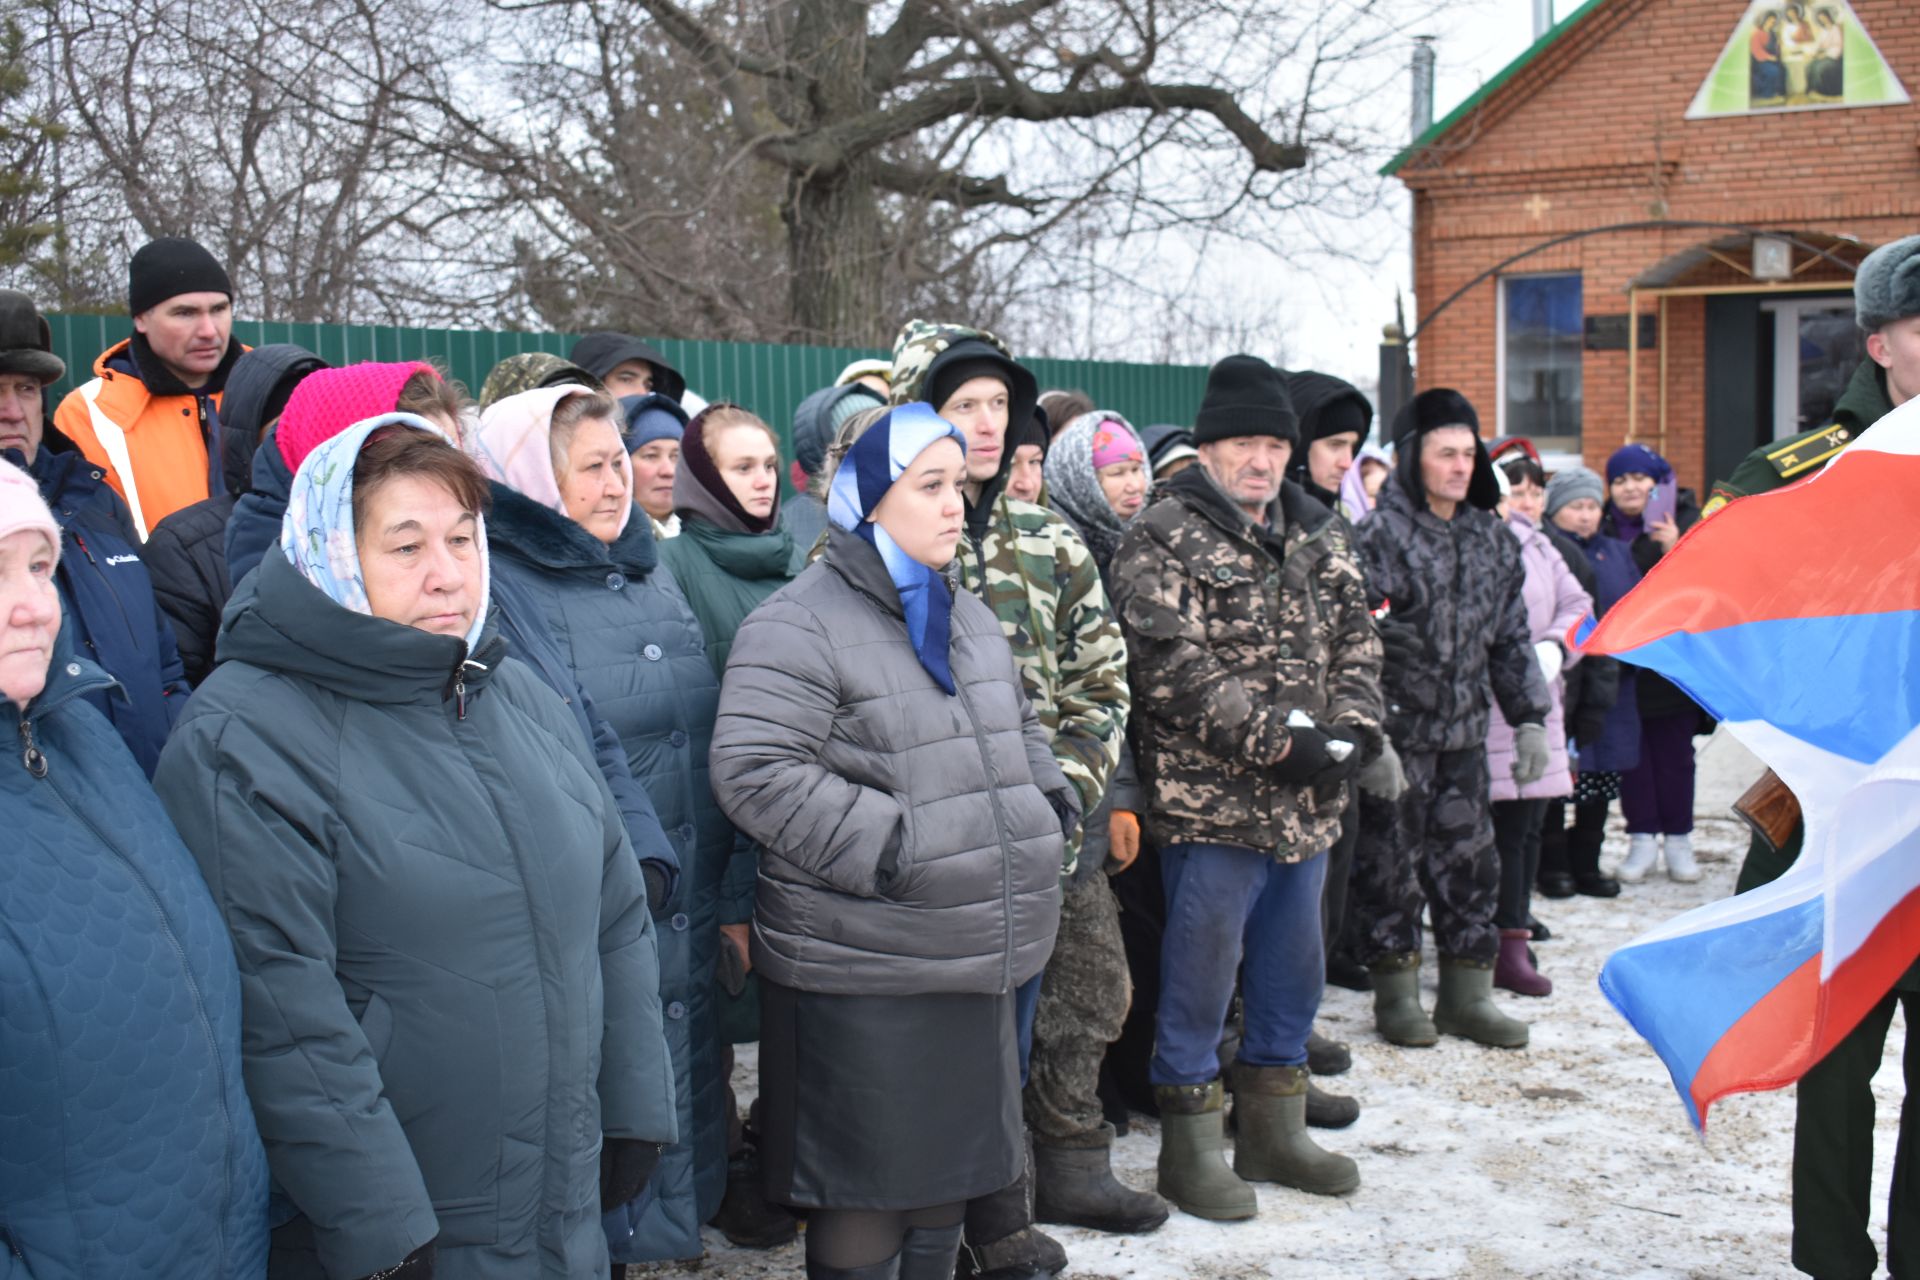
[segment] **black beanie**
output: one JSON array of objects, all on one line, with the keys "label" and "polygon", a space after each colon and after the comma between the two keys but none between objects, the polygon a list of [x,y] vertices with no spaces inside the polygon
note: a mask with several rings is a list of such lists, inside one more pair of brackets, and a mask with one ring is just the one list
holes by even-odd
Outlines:
[{"label": "black beanie", "polygon": [[1201,444],[1244,436],[1267,436],[1287,440],[1297,449],[1300,443],[1297,416],[1283,380],[1269,363],[1252,355],[1234,355],[1221,359],[1209,370],[1206,389],[1193,426],[1194,443]]},{"label": "black beanie", "polygon": [[180,294],[202,292],[221,292],[231,299],[233,291],[227,272],[204,247],[188,238],[161,237],[143,246],[133,254],[129,269],[128,301],[130,314],[138,315]]},{"label": "black beanie", "polygon": [[1449,388],[1434,388],[1418,394],[1399,409],[1393,421],[1392,438],[1397,447],[1410,438],[1446,426],[1464,426],[1470,428],[1477,437],[1480,433],[1477,413],[1471,403],[1460,393]]},{"label": "black beanie", "polygon": [[933,368],[924,399],[938,412],[958,388],[974,378],[992,378],[1008,388],[1010,396],[1012,388],[1008,365],[1013,362],[1003,357],[987,355],[952,360]]}]

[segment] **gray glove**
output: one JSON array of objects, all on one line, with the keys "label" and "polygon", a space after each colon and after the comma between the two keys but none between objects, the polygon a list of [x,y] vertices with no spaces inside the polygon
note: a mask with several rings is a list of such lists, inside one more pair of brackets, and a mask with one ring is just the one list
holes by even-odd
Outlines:
[{"label": "gray glove", "polygon": [[1407,783],[1402,764],[1391,742],[1384,740],[1381,754],[1373,761],[1359,770],[1355,780],[1362,791],[1389,802],[1397,801],[1406,789]]},{"label": "gray glove", "polygon": [[1541,724],[1520,724],[1514,729],[1514,762],[1512,771],[1515,782],[1523,786],[1531,784],[1545,775],[1550,761],[1546,730]]}]

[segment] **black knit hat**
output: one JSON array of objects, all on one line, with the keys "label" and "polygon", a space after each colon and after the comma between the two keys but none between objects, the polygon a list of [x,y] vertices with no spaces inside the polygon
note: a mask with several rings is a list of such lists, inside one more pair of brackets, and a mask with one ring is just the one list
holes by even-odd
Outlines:
[{"label": "black knit hat", "polygon": [[222,292],[231,299],[233,292],[227,272],[208,250],[192,240],[163,236],[148,243],[135,252],[130,263],[128,292],[129,312],[137,316],[180,294],[202,292]]},{"label": "black knit hat", "polygon": [[1395,474],[1400,485],[1417,506],[1424,504],[1426,496],[1421,467],[1422,441],[1427,433],[1445,428],[1467,427],[1475,437],[1475,462],[1467,496],[1470,505],[1489,512],[1498,504],[1499,486],[1485,441],[1480,438],[1477,411],[1463,395],[1449,388],[1434,388],[1421,392],[1399,410],[1394,419],[1392,435],[1397,457]]},{"label": "black knit hat", "polygon": [[58,380],[65,372],[65,362],[51,352],[50,328],[27,295],[9,290],[0,290],[0,373],[19,374],[34,377],[44,386]]},{"label": "black knit hat", "polygon": [[1196,445],[1245,436],[1266,436],[1287,440],[1298,449],[1300,442],[1297,416],[1283,379],[1269,363],[1252,355],[1234,355],[1221,359],[1209,371],[1206,389],[1192,429]]}]

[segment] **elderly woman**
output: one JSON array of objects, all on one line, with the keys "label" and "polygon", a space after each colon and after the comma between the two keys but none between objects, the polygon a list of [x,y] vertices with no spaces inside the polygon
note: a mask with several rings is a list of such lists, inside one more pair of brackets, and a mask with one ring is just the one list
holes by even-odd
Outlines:
[{"label": "elderly woman", "polygon": [[0,697],[13,745],[0,766],[0,818],[10,835],[0,846],[0,999],[5,1008],[0,1060],[0,1263],[8,1276],[136,1275],[164,1280],[248,1280],[261,1274],[267,1251],[267,1165],[242,1084],[240,980],[222,922],[202,878],[128,749],[86,695],[114,687],[102,669],[77,657],[63,631],[56,575],[61,531],[27,474],[0,460]]},{"label": "elderly woman", "polygon": [[737,826],[762,846],[751,946],[762,993],[763,1158],[770,1198],[811,1210],[806,1238],[810,1278],[950,1280],[967,1200],[1011,1185],[1023,1166],[1013,989],[1042,970],[1054,939],[1064,835],[1078,820],[1077,805],[1021,686],[1009,646],[992,611],[954,584],[952,560],[963,529],[964,441],[925,404],[895,407],[859,437],[836,468],[829,501],[831,527],[823,556],[746,620],[733,640],[712,754],[716,795]]},{"label": "elderly woman", "polygon": [[630,773],[649,798],[668,845],[656,854],[640,851],[650,866],[677,865],[678,886],[654,902],[659,933],[660,991],[676,1086],[678,1142],[665,1153],[648,1197],[610,1213],[606,1225],[616,1263],[696,1258],[703,1252],[699,1227],[719,1210],[726,1179],[724,1082],[712,995],[718,954],[722,879],[733,850],[733,832],[714,805],[705,763],[719,688],[696,620],[670,570],[660,562],[649,523],[632,501],[632,469],[615,402],[603,393],[570,384],[509,395],[484,411],[473,437],[474,457],[495,485],[488,534],[499,591],[512,628],[564,663],[624,748]]},{"label": "elderly woman", "polygon": [[223,663],[199,690],[163,756],[156,784],[215,892],[241,962],[246,1080],[279,1191],[269,1277],[429,1276],[434,1271],[470,1277],[601,1277],[608,1266],[599,1210],[636,1193],[673,1129],[670,1079],[664,1065],[653,938],[638,868],[618,816],[567,707],[515,660],[489,621],[484,478],[426,419],[394,414],[361,423],[317,446],[296,471],[281,540],[230,602],[219,644]]}]

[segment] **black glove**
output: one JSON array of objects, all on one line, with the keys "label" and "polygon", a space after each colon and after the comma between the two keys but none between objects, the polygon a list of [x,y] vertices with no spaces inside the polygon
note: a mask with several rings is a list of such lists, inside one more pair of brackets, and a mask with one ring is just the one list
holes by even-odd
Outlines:
[{"label": "black glove", "polygon": [[394,1266],[373,1272],[364,1280],[431,1280],[435,1270],[436,1242],[430,1241],[415,1250]]},{"label": "black glove", "polygon": [[1272,768],[1273,776],[1280,782],[1296,785],[1312,782],[1333,762],[1326,747],[1331,740],[1328,734],[1316,727],[1299,727],[1290,729],[1290,748],[1286,756]]},{"label": "black glove", "polygon": [[655,919],[663,919],[668,911],[668,881],[665,871],[657,862],[643,860],[640,865],[650,913]]},{"label": "black glove", "polygon": [[637,1199],[656,1169],[661,1155],[661,1145],[652,1142],[632,1139],[604,1138],[601,1156],[601,1211],[606,1212]]},{"label": "black glove", "polygon": [[1329,743],[1337,741],[1349,743],[1352,748],[1343,759],[1335,759],[1333,751],[1329,750],[1329,762],[1312,780],[1317,785],[1333,786],[1348,779],[1360,770],[1364,754],[1365,739],[1360,731],[1350,725],[1336,724],[1325,730]]},{"label": "black glove", "polygon": [[1409,623],[1390,616],[1376,624],[1383,645],[1385,666],[1403,669],[1417,664],[1427,654],[1427,646],[1419,631]]}]

